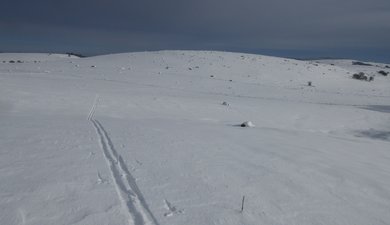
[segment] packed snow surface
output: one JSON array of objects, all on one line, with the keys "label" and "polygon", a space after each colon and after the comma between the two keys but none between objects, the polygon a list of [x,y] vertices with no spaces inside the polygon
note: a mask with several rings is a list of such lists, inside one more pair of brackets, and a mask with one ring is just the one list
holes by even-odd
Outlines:
[{"label": "packed snow surface", "polygon": [[[109,55],[79,59],[60,55],[36,54],[0,54],[0,224],[9,225],[72,225],[135,225],[264,224],[287,225],[320,224],[377,225],[390,223],[390,78],[377,74],[377,70],[390,71],[383,63],[370,66],[351,65],[352,60],[303,61],[247,54],[200,51],[162,51]],[[357,72],[364,72],[376,76],[372,82],[355,80],[350,77]],[[249,129],[239,126],[245,120],[257,125]],[[241,212],[243,195],[245,201]]]}]

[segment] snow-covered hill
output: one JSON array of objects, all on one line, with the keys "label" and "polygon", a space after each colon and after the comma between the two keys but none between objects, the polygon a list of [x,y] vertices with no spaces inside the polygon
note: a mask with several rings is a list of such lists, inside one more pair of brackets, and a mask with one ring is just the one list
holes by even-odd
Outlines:
[{"label": "snow-covered hill", "polygon": [[[59,55],[35,54],[0,54],[0,224],[115,224],[152,224],[156,225],[173,224],[388,224],[390,220],[390,77],[377,74],[378,70],[390,71],[387,65],[377,64],[370,66],[352,65],[352,60],[301,61],[257,55],[204,51],[162,51],[108,55],[81,59]],[[376,76],[372,82],[355,80],[351,78],[356,71]],[[239,127],[244,121],[250,121],[256,126],[248,128]],[[243,195],[245,196],[244,209],[241,213]]]}]

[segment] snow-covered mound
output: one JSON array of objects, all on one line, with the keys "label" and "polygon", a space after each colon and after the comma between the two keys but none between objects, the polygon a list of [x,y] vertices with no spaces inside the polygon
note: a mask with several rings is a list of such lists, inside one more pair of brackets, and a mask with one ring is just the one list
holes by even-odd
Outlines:
[{"label": "snow-covered mound", "polygon": [[[353,65],[352,60],[302,61],[257,55],[208,51],[159,51],[108,55],[81,59],[60,55],[36,54],[0,54],[0,224],[119,224],[181,224],[387,224],[390,219],[390,120],[390,77],[378,75],[370,82],[351,79],[355,72],[374,73],[378,70],[389,70],[383,63],[371,66]],[[239,126],[245,120],[257,125],[251,129],[243,129]],[[244,209],[241,213],[243,195],[245,199]]]}]

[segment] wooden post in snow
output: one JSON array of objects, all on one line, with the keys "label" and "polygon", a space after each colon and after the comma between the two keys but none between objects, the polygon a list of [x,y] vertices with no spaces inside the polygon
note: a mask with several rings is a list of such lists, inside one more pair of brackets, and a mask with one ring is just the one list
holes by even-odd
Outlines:
[{"label": "wooden post in snow", "polygon": [[242,199],[241,214],[243,212],[244,208],[245,198],[245,194]]}]

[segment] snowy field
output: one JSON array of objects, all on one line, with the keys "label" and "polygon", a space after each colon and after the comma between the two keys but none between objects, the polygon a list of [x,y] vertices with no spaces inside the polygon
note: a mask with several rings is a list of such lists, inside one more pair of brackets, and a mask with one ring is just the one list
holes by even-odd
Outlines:
[{"label": "snowy field", "polygon": [[[7,225],[125,225],[129,224],[140,225],[250,225],[265,224],[279,225],[308,224],[347,225],[390,224],[390,77],[377,74],[379,70],[390,71],[383,63],[370,66],[352,65],[352,60],[299,61],[290,59],[235,53],[196,51],[161,51],[152,52],[108,55],[81,59],[62,55],[34,54],[0,54],[0,225]],[[356,71],[376,76],[372,82],[355,80],[351,78]],[[239,124],[250,120],[256,127],[242,128]],[[245,196],[244,209],[241,213],[242,196]]]}]

